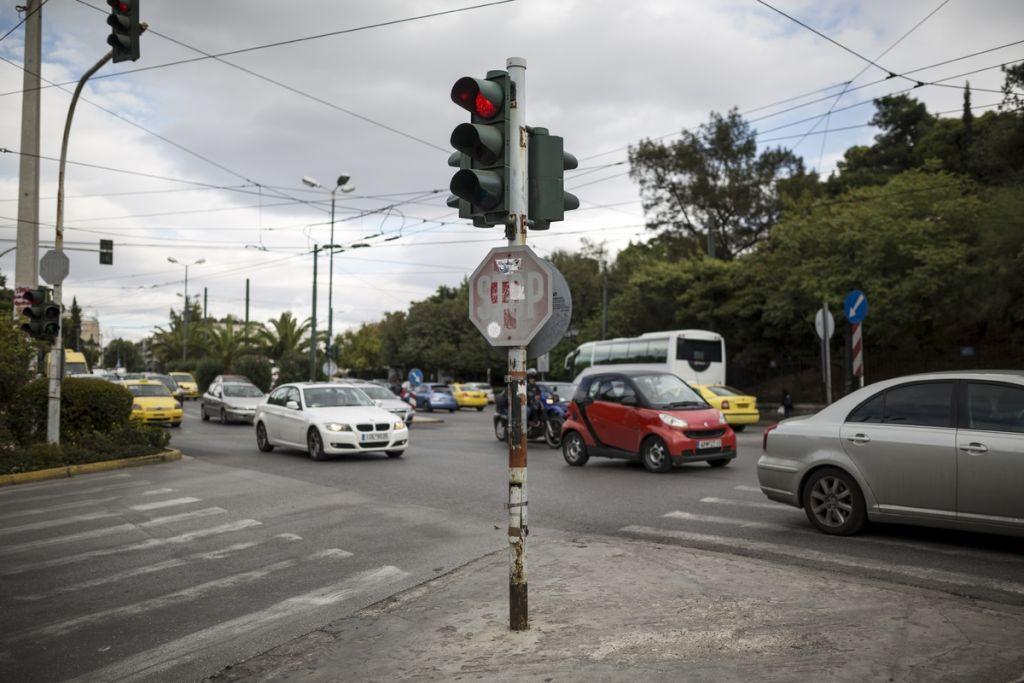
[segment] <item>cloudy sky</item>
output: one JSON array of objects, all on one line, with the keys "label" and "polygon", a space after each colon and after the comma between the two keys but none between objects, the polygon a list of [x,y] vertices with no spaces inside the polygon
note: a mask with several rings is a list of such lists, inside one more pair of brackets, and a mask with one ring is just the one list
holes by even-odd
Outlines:
[{"label": "cloudy sky", "polygon": [[[646,137],[672,139],[681,130],[707,121],[708,113],[736,107],[754,122],[761,144],[793,146],[810,167],[829,172],[849,145],[872,140],[870,99],[912,85],[888,74],[753,0],[696,1],[518,0],[399,23],[390,22],[474,6],[483,0],[413,0],[273,2],[265,0],[145,0],[141,15],[153,30],[142,37],[142,59],[105,67],[86,89],[72,133],[68,160],[128,171],[120,172],[69,165],[65,238],[69,246],[95,250],[101,237],[115,240],[115,265],[100,266],[96,252],[74,251],[65,297],[75,296],[101,323],[105,337],[142,338],[182,301],[184,269],[166,260],[206,261],[190,269],[189,295],[208,291],[210,315],[242,315],[246,277],[251,281],[253,319],[264,320],[286,310],[309,316],[314,243],[329,243],[329,189],[340,172],[351,176],[355,191],[339,196],[335,243],[368,245],[335,256],[334,308],[336,329],[374,320],[467,275],[502,235],[460,223],[447,206],[449,132],[467,116],[448,99],[456,78],[502,68],[510,55],[527,58],[527,121],[562,135],[581,166],[566,177],[583,206],[548,233],[532,233],[531,244],[542,253],[577,246],[583,236],[606,242],[612,253],[644,235],[637,189],[626,174],[626,146]],[[971,80],[975,106],[999,103],[1000,63],[1024,59],[1024,43],[926,69],[919,69],[1023,39],[1024,4],[1016,0],[926,0],[843,2],[776,0],[771,4],[890,71],[932,83],[913,92],[934,111],[958,111],[964,79]],[[101,0],[49,0],[43,9],[43,78],[54,83],[74,82],[106,49],[105,3]],[[17,29],[0,43],[0,76],[0,148],[19,149],[24,29]],[[0,152],[0,252],[13,245],[17,207],[18,156]],[[72,86],[43,89],[41,154],[56,158]],[[52,241],[57,164],[42,161],[41,241]],[[340,33],[210,60],[204,56],[330,33]],[[19,22],[14,1],[0,8],[0,36]],[[320,258],[319,318],[326,320],[327,258]],[[13,279],[14,253],[0,257],[0,271]],[[317,178],[328,190],[303,187],[302,176]],[[926,20],[882,57],[882,53],[928,16]]]}]

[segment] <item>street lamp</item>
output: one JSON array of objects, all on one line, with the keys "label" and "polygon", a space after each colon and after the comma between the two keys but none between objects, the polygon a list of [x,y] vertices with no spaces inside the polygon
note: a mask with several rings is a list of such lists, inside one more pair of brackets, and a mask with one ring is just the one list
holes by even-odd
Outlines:
[{"label": "street lamp", "polygon": [[[329,361],[334,361],[333,353],[333,258],[336,248],[331,248],[329,256],[328,318],[328,331],[326,347],[326,356]],[[331,193],[330,243],[332,247],[336,247],[334,240],[335,208],[336,193],[339,189],[344,193],[352,192],[356,187],[349,185],[350,177],[346,173],[338,176],[336,184]],[[310,188],[322,188],[319,182],[308,176],[304,176],[301,181]]]},{"label": "street lamp", "polygon": [[201,258],[191,263],[184,263],[172,257],[166,259],[171,263],[182,265],[185,270],[184,299],[184,329],[182,355],[182,361],[187,360],[188,331],[189,321],[188,276],[188,267],[205,263],[205,258]]}]

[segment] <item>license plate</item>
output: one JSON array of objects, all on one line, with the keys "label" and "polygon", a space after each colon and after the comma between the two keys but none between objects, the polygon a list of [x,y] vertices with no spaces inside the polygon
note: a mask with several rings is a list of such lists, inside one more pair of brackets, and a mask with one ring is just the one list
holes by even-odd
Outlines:
[{"label": "license plate", "polygon": [[722,444],[721,439],[714,439],[712,440],[701,440],[697,442],[697,449],[700,450],[716,448],[721,448]]},{"label": "license plate", "polygon": [[362,443],[373,442],[386,442],[390,439],[386,433],[380,434],[360,434],[360,440]]},{"label": "license plate", "polygon": [[745,403],[738,403],[737,406],[737,408],[744,409],[749,407],[749,404]]}]

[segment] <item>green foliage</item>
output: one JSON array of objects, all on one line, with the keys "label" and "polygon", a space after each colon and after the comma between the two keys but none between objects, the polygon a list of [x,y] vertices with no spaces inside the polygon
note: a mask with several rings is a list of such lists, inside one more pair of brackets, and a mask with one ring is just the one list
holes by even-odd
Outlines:
[{"label": "green foliage", "polygon": [[339,366],[359,375],[366,375],[385,371],[388,365],[383,361],[381,353],[381,323],[368,323],[346,331],[336,337],[335,344]]},{"label": "green foliage", "polygon": [[[277,367],[279,371],[278,384],[300,381],[304,381],[309,379],[309,354],[297,351],[291,351],[282,356],[277,362]],[[318,358],[318,365],[322,364],[322,358]],[[320,373],[319,367],[316,373]]]},{"label": "green foliage", "polygon": [[207,389],[212,381],[217,375],[224,374],[225,370],[221,361],[214,358],[201,358],[193,364],[193,375],[196,380],[199,392],[204,393]]},{"label": "green foliage", "polygon": [[83,436],[79,442],[55,444],[40,442],[0,452],[0,474],[23,472],[115,459],[135,457],[157,453],[166,447],[170,437],[162,428],[128,423],[109,432],[94,432]]},{"label": "green foliage", "polygon": [[[98,379],[80,378],[69,378],[62,381],[61,418],[61,440],[87,446],[94,433],[111,433],[123,429],[127,424],[131,413],[132,397],[129,391],[122,386]],[[45,440],[47,415],[48,387],[46,378],[40,378],[25,385],[18,391],[10,405],[7,414],[7,424],[18,443],[25,445]]]},{"label": "green foliage", "polygon": [[25,335],[18,327],[11,323],[8,315],[7,319],[0,323],[0,421],[4,411],[14,395],[31,379],[30,363],[35,353],[35,347],[25,339]]},{"label": "green foliage", "polygon": [[235,362],[233,368],[233,372],[244,376],[265,392],[269,391],[271,383],[271,364],[265,357],[250,354],[239,357]]},{"label": "green foliage", "polygon": [[300,323],[290,311],[285,311],[278,318],[269,320],[268,325],[260,328],[256,333],[257,342],[271,359],[278,361],[290,354],[308,352],[309,348],[308,336],[310,328],[310,323],[308,319]]},{"label": "green foliage", "polygon": [[117,368],[119,358],[121,366],[125,368],[127,372],[140,372],[145,369],[144,360],[141,352],[136,344],[124,339],[118,338],[109,342],[103,352],[102,364],[103,368]]}]

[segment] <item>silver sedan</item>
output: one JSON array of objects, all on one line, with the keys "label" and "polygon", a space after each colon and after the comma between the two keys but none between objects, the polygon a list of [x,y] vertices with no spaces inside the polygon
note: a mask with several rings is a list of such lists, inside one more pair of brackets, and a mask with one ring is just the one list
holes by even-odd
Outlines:
[{"label": "silver sedan", "polygon": [[757,465],[760,488],[769,499],[803,508],[812,524],[824,533],[846,535],[857,533],[868,521],[904,523],[1024,536],[1024,371],[971,371],[908,376],[876,383],[854,392],[812,416],[790,418],[764,431],[764,452]]}]

